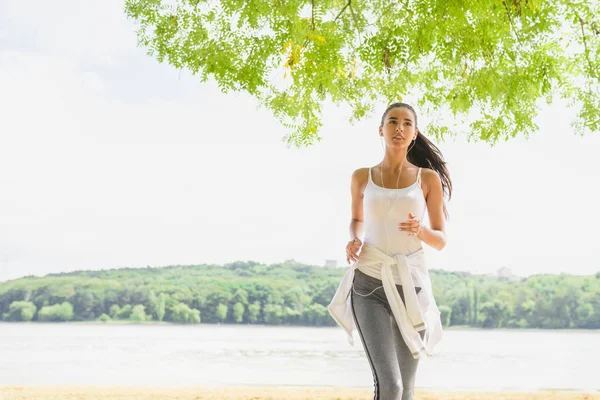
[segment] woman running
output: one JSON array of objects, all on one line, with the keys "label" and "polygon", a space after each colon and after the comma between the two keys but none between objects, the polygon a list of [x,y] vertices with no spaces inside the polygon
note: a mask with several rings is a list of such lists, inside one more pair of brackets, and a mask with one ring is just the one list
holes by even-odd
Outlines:
[{"label": "woman running", "polygon": [[[373,373],[375,400],[413,400],[414,386],[419,357],[424,354],[430,356],[433,348],[441,339],[442,329],[440,314],[433,296],[422,247],[423,242],[440,251],[446,245],[445,220],[447,214],[443,193],[451,197],[452,186],[448,171],[439,149],[419,132],[416,112],[409,104],[395,102],[385,110],[379,128],[379,134],[385,144],[385,152],[382,162],[370,168],[360,168],[353,173],[351,182],[352,218],[350,225],[351,240],[346,247],[347,262],[352,263],[328,308],[332,316],[347,332],[352,344],[352,330],[357,329]],[[429,226],[422,225],[425,209],[428,213]]]}]

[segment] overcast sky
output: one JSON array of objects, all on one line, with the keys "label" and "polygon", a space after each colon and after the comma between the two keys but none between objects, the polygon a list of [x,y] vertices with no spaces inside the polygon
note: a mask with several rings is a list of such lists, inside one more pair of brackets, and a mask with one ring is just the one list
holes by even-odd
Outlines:
[{"label": "overcast sky", "polygon": [[[348,109],[326,106],[321,142],[306,149],[287,148],[281,140],[286,131],[267,110],[259,109],[255,100],[244,94],[221,94],[213,82],[201,84],[192,75],[158,63],[136,45],[135,25],[124,16],[122,1],[58,2],[2,0],[0,10],[0,280],[72,270],[216,263],[249,260],[272,263],[290,259],[323,266],[325,259],[336,259],[342,267],[350,217],[350,176],[355,168],[378,164],[383,155],[376,128],[385,104],[366,121],[350,126]],[[506,265],[519,276],[543,273],[592,274],[600,270],[597,251],[600,216],[598,201],[600,174],[597,163],[600,135],[575,136],[568,124],[572,111],[557,106],[545,108],[539,118],[540,131],[493,147],[460,139],[437,143],[448,160],[455,191],[449,206],[448,244],[442,252],[427,248],[429,267],[489,274]],[[421,115],[419,126],[427,134],[427,116]]]}]

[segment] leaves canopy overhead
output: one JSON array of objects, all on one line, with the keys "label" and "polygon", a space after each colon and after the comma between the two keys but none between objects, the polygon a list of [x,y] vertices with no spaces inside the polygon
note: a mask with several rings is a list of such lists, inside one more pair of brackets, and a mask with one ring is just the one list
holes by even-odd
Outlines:
[{"label": "leaves canopy overhead", "polygon": [[377,102],[398,102],[410,95],[431,120],[427,133],[439,139],[464,131],[471,138],[494,142],[530,132],[537,128],[533,121],[542,99],[549,103],[558,96],[567,100],[579,112],[572,125],[579,134],[600,130],[600,4],[598,0],[399,0],[220,0],[126,0],[125,13],[139,23],[138,42],[161,62],[166,61],[179,69],[187,69],[205,81],[212,76],[223,92],[244,91],[257,98],[289,131],[286,140],[298,146],[311,144],[318,140],[324,101],[350,105],[352,122],[371,115]]}]

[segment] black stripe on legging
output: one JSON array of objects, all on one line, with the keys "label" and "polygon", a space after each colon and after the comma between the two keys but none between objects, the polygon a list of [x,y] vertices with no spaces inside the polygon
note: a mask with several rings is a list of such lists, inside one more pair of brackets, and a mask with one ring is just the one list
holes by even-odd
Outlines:
[{"label": "black stripe on legging", "polygon": [[374,400],[380,400],[379,387],[379,381],[375,369],[374,364],[373,364],[366,345],[361,331],[359,325],[356,315],[354,311],[354,294],[352,290],[351,293],[352,312],[359,335],[364,346],[365,352],[371,368],[374,379],[375,386],[374,395]]}]

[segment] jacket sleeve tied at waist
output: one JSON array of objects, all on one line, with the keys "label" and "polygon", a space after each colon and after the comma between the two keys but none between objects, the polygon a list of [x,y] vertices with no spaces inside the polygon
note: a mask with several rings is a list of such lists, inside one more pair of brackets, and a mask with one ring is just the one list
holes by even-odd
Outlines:
[{"label": "jacket sleeve tied at waist", "polygon": [[[432,347],[441,339],[442,328],[438,309],[432,294],[429,276],[423,264],[423,249],[412,254],[406,255],[399,254],[391,256],[371,245],[365,244],[362,249],[358,261],[352,264],[340,284],[337,291],[328,307],[329,312],[336,321],[349,335],[349,342],[353,345],[352,331],[356,329],[351,310],[351,300],[349,295],[352,285],[355,269],[358,263],[362,265],[370,265],[377,264],[381,265],[381,278],[384,291],[396,322],[402,335],[414,358],[418,358],[422,353],[431,356]],[[422,275],[416,277],[422,288],[420,296],[426,296],[420,300],[416,292],[410,265],[418,263],[417,274],[420,270]],[[396,286],[391,268],[396,268],[401,281],[404,298],[404,304]],[[419,334],[425,330],[424,338]]]}]

